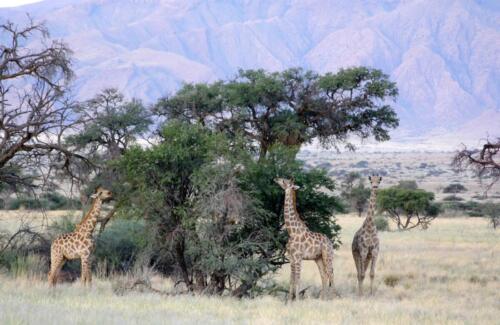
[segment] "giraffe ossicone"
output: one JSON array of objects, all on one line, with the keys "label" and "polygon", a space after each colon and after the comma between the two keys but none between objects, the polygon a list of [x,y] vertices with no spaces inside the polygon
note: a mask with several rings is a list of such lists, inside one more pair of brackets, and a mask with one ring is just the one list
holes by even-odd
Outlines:
[{"label": "giraffe ossicone", "polygon": [[91,278],[90,258],[93,251],[94,243],[92,236],[101,211],[102,203],[113,199],[112,192],[99,186],[91,196],[94,200],[90,209],[82,220],[73,232],[64,234],[57,237],[51,244],[51,265],[48,277],[49,285],[53,286],[56,284],[58,274],[66,260],[81,259],[81,280],[83,284],[91,284]]},{"label": "giraffe ossicone", "polygon": [[310,231],[305,223],[300,217],[296,209],[296,195],[295,191],[300,188],[291,180],[280,178],[274,180],[285,192],[284,216],[285,220],[285,227],[289,235],[288,242],[286,248],[291,264],[291,277],[289,293],[289,300],[295,300],[300,282],[301,264],[303,260],[315,260],[322,280],[321,298],[325,298],[327,287],[331,287],[335,292],[334,281],[333,262],[334,248],[332,243],[326,235]]},{"label": "giraffe ossicone", "polygon": [[355,233],[352,244],[352,252],[357,272],[358,286],[358,293],[361,297],[363,293],[363,283],[368,266],[371,261],[370,276],[370,291],[373,295],[373,282],[375,274],[375,268],[379,251],[379,241],[376,227],[374,221],[374,215],[376,204],[376,199],[378,187],[382,180],[382,177],[377,175],[373,175],[368,177],[371,184],[371,193],[369,201],[369,206],[365,220],[359,230]]}]

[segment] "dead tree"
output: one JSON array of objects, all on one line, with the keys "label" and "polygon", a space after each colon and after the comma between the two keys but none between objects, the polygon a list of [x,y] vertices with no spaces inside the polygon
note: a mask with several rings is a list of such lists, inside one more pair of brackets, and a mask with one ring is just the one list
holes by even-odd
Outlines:
[{"label": "dead tree", "polygon": [[[33,185],[33,178],[24,175],[29,174],[47,175],[54,168],[68,168],[72,159],[86,160],[86,158],[73,152],[63,145],[63,135],[79,122],[72,117],[72,106],[66,96],[73,73],[71,67],[71,50],[61,41],[51,40],[47,28],[42,24],[36,23],[28,17],[28,23],[21,27],[8,21],[0,26],[0,181],[15,187]],[[43,180],[50,179],[46,176]]]},{"label": "dead tree", "polygon": [[487,139],[486,142],[481,149],[469,149],[464,146],[463,149],[457,152],[453,159],[452,165],[462,172],[466,169],[470,169],[474,171],[478,177],[482,179],[489,178],[487,186],[486,192],[493,187],[493,185],[500,180],[500,136],[494,140]]}]

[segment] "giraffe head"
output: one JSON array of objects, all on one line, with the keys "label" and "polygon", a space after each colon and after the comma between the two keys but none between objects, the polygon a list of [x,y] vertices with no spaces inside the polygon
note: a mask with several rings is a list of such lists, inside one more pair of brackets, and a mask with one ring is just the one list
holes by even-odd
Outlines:
[{"label": "giraffe head", "polygon": [[90,196],[90,197],[94,199],[96,198],[100,198],[103,202],[111,200],[113,198],[112,193],[112,192],[100,186],[96,189],[95,193]]},{"label": "giraffe head", "polygon": [[371,184],[373,188],[378,188],[379,185],[382,180],[382,177],[378,175],[373,175],[368,177]]},{"label": "giraffe head", "polygon": [[290,189],[295,190],[299,189],[300,187],[294,184],[294,181],[289,179],[279,178],[274,179],[274,180],[280,187],[286,191]]}]

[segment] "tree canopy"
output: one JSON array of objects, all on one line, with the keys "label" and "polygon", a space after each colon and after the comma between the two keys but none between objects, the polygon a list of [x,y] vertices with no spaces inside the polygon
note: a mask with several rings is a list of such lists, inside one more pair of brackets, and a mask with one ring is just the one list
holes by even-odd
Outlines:
[{"label": "tree canopy", "polygon": [[178,119],[192,123],[199,123],[214,129],[223,131],[230,136],[243,135],[253,141],[260,156],[264,157],[271,145],[278,143],[288,146],[299,146],[316,138],[324,145],[336,147],[342,143],[351,149],[350,135],[365,138],[372,136],[378,141],[389,140],[389,130],[398,126],[398,117],[387,101],[396,97],[398,93],[395,83],[379,70],[362,67],[341,69],[336,74],[328,73],[321,75],[298,67],[279,72],[267,72],[263,70],[240,70],[235,79],[224,81],[219,81],[209,84],[187,84],[171,97],[161,99],[155,106],[155,111],[168,117]]},{"label": "tree canopy", "polygon": [[[148,148],[134,147],[127,150],[117,164],[122,176],[121,183],[128,186],[127,209],[136,209],[148,222],[156,244],[164,253],[158,252],[159,257],[170,251],[188,289],[206,292],[221,293],[227,288],[232,295],[240,296],[249,294],[263,276],[274,271],[285,262],[284,249],[286,233],[282,228],[283,222],[282,214],[284,194],[272,180],[277,175],[295,176],[296,180],[302,187],[297,200],[300,213],[311,229],[325,233],[337,244],[339,228],[331,217],[333,212],[342,208],[337,199],[317,189],[323,187],[332,191],[335,185],[322,170],[304,171],[300,162],[295,159],[295,153],[284,147],[271,147],[268,155],[263,160],[257,160],[247,153],[244,146],[237,146],[222,133],[212,131],[199,125],[192,125],[174,121],[166,124],[161,133],[163,141]],[[161,265],[161,258],[155,262]]]},{"label": "tree canopy", "polygon": [[377,201],[377,205],[380,210],[388,213],[389,217],[395,222],[400,230],[408,230],[420,226],[426,228],[434,218],[436,218],[440,211],[439,206],[433,202],[434,198],[434,193],[425,191],[420,189],[407,189],[396,186],[386,189],[378,190]]}]

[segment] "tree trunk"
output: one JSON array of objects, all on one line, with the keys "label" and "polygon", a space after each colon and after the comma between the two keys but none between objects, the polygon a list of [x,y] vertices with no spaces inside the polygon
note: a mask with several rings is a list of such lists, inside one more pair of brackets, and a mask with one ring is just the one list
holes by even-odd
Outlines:
[{"label": "tree trunk", "polygon": [[268,146],[267,142],[266,142],[262,140],[260,143],[259,161],[261,161],[265,158],[268,151]]},{"label": "tree trunk", "polygon": [[225,286],[225,279],[226,277],[223,271],[216,271],[211,275],[210,279],[210,283],[207,290],[209,294],[215,294],[220,295],[224,292]]},{"label": "tree trunk", "polygon": [[184,254],[185,250],[184,239],[183,237],[176,239],[175,248],[177,262],[181,270],[181,274],[184,281],[189,291],[192,291],[193,289],[192,283],[189,277],[189,274],[187,264],[185,260],[185,256]]},{"label": "tree trunk", "polygon": [[194,273],[194,279],[195,281],[194,286],[194,290],[201,293],[202,292],[206,289],[207,285],[206,276],[203,272],[199,270],[195,270]]}]

